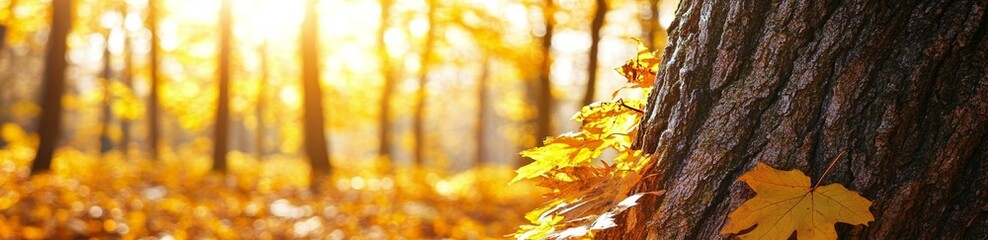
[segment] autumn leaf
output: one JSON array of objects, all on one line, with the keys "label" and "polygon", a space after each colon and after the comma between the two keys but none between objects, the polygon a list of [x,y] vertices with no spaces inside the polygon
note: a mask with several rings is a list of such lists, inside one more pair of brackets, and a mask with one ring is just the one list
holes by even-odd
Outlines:
[{"label": "autumn leaf", "polygon": [[809,177],[799,170],[784,171],[778,170],[758,162],[754,169],[744,174],[738,180],[747,183],[758,195],[745,202],[729,215],[730,220],[720,234],[736,234],[752,226],[757,225],[753,230],[738,237],[742,239],[787,239],[795,231],[798,239],[838,239],[833,225],[838,221],[854,225],[865,224],[875,219],[868,209],[872,203],[867,199],[839,184],[832,184],[820,187],[811,187]]},{"label": "autumn leaf", "polygon": [[652,86],[662,60],[650,50],[639,40],[635,39],[638,43],[637,50],[638,52],[636,56],[629,60],[622,66],[616,69],[616,71],[627,79],[629,84],[630,85],[624,88],[647,88]]},{"label": "autumn leaf", "polygon": [[572,119],[581,123],[581,130],[588,135],[600,138],[606,138],[616,134],[622,134],[626,135],[636,129],[642,115],[639,109],[643,108],[645,102],[637,100],[619,100],[610,102],[599,102],[583,107],[580,112],[576,113]]},{"label": "autumn leaf", "polygon": [[513,183],[525,179],[529,179],[543,175],[554,169],[577,166],[578,164],[589,162],[600,155],[606,147],[603,140],[588,139],[582,134],[569,134],[558,137],[546,139],[543,147],[539,147],[522,151],[520,154],[525,157],[531,158],[535,161],[515,171],[519,174],[510,182]]}]

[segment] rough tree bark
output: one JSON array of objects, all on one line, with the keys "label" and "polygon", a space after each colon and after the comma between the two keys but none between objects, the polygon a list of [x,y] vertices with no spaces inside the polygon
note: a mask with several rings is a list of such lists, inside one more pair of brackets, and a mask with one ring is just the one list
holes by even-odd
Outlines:
[{"label": "rough tree bark", "polygon": [[61,123],[62,99],[65,89],[67,61],[66,56],[68,34],[71,28],[72,10],[72,0],[53,0],[52,5],[52,18],[45,59],[44,85],[39,128],[40,142],[35,158],[32,163],[31,170],[32,175],[50,170],[54,151],[57,146],[60,137]]},{"label": "rough tree bark", "polygon": [[636,187],[637,191],[667,190],[664,196],[643,198],[640,205],[624,216],[622,226],[604,233],[606,237],[629,239],[719,239],[728,214],[755,193],[736,179],[759,161],[783,169],[801,169],[816,181],[830,162],[840,151],[848,151],[824,180],[824,184],[840,183],[872,200],[875,221],[866,226],[837,225],[838,233],[846,239],[988,239],[988,123],[988,20],[985,16],[985,2],[973,0],[951,1],[770,1],[684,0],[670,29],[670,39],[636,146],[653,155],[659,163],[645,171],[648,177]]},{"label": "rough tree bark", "polygon": [[304,113],[303,114],[304,143],[305,151],[312,170],[311,178],[314,180],[312,186],[317,187],[318,183],[316,179],[329,174],[331,169],[328,147],[324,126],[325,119],[322,103],[322,95],[319,72],[320,72],[318,30],[319,29],[317,11],[318,0],[307,0],[300,36],[302,63],[302,80]]},{"label": "rough tree bark", "polygon": [[216,172],[227,172],[227,154],[229,146],[228,142],[229,136],[228,130],[230,124],[229,101],[230,62],[232,29],[232,11],[231,0],[221,0],[219,20],[220,27],[219,44],[219,60],[217,64],[218,78],[218,95],[215,122],[213,126],[214,131],[213,142],[213,161],[212,170]]}]

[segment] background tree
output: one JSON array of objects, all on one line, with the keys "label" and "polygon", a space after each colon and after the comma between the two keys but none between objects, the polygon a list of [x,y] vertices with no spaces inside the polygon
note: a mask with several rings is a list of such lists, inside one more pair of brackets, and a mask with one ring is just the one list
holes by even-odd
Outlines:
[{"label": "background tree", "polygon": [[270,71],[267,38],[257,48],[260,64],[260,74],[258,82],[258,89],[256,101],[256,122],[255,137],[256,157],[258,160],[263,159],[266,153],[265,138],[266,125],[264,123],[264,115],[266,107],[265,100],[267,97],[267,91],[270,75]]},{"label": "background tree", "polygon": [[391,158],[392,154],[391,140],[391,98],[393,98],[395,85],[395,79],[385,39],[389,24],[391,12],[392,0],[379,0],[380,14],[379,18],[380,24],[376,38],[378,47],[377,52],[379,60],[380,73],[382,77],[382,90],[380,100],[379,134],[379,143],[378,150],[381,157]]},{"label": "background tree", "polygon": [[147,110],[149,151],[152,160],[159,158],[159,142],[160,136],[159,105],[160,80],[159,69],[159,48],[158,13],[158,0],[147,0],[147,27],[150,34],[149,67],[149,100]]},{"label": "background tree", "polygon": [[595,10],[591,24],[591,45],[589,51],[587,70],[588,76],[588,81],[585,90],[584,97],[582,102],[584,106],[588,105],[594,102],[597,82],[600,43],[601,37],[601,31],[605,23],[608,7],[607,0],[596,0]]},{"label": "background tree", "polygon": [[217,64],[218,78],[218,95],[215,122],[213,126],[214,131],[213,142],[213,161],[212,170],[219,172],[226,172],[227,168],[227,154],[229,146],[228,141],[229,134],[228,132],[230,120],[229,100],[230,76],[230,59],[232,31],[232,8],[230,0],[221,0],[220,15],[219,23],[220,27],[219,44],[219,59]]},{"label": "background tree", "polygon": [[67,59],[66,61],[67,39],[71,28],[72,12],[71,0],[53,0],[51,4],[52,8],[51,15],[51,25],[47,45],[47,52],[45,56],[45,63],[43,95],[39,128],[40,142],[36,155],[31,167],[31,174],[36,174],[50,170],[54,151],[59,141],[61,126],[62,96],[65,90]]},{"label": "background tree", "polygon": [[983,1],[906,1],[891,5],[865,1],[793,1],[784,3],[686,0],[679,4],[678,17],[670,29],[670,43],[646,111],[638,147],[658,158],[658,164],[646,170],[648,178],[637,185],[638,192],[665,190],[663,197],[645,197],[633,213],[625,214],[624,226],[613,229],[604,237],[646,239],[717,239],[729,213],[754,193],[735,179],[759,161],[784,169],[799,169],[818,180],[833,157],[846,150],[846,157],[838,161],[823,183],[840,183],[874,201],[871,210],[876,219],[866,227],[838,225],[839,234],[850,239],[988,239],[987,191],[981,189],[988,184],[988,64],[988,22]]},{"label": "background tree", "polygon": [[[474,162],[474,166],[479,166],[485,164],[486,162],[488,138],[487,129],[488,116],[491,103],[490,103],[488,86],[491,76],[490,70],[491,66],[490,59],[482,63],[480,75],[476,84],[477,86],[477,99],[478,105],[475,126],[475,140],[476,148]],[[489,59],[489,57],[484,57],[485,59]]]},{"label": "background tree", "polygon": [[418,73],[418,89],[416,93],[416,102],[413,119],[413,132],[415,139],[415,145],[413,150],[414,160],[414,164],[421,166],[425,165],[425,153],[427,145],[427,138],[425,130],[426,104],[428,97],[427,85],[428,81],[429,65],[432,61],[433,49],[435,46],[435,38],[437,25],[435,12],[437,1],[429,0],[427,3],[427,19],[429,25],[425,36],[424,45],[420,53],[420,67]]},{"label": "background tree", "polygon": [[324,114],[322,104],[322,95],[319,72],[319,51],[318,40],[319,32],[317,10],[318,0],[306,0],[305,11],[300,33],[300,48],[302,59],[303,116],[304,142],[305,152],[311,166],[313,179],[329,174],[331,170],[330,159],[327,147],[328,143],[324,128]]},{"label": "background tree", "polygon": [[[529,93],[536,109],[534,120],[535,135],[536,145],[541,146],[543,138],[553,135],[553,125],[552,118],[554,110],[555,99],[552,93],[551,68],[552,66],[552,45],[554,30],[554,8],[553,0],[544,0],[542,8],[545,32],[541,39],[541,57],[538,77],[533,81],[529,82]],[[530,160],[520,157],[515,165],[522,166],[527,164]]]}]

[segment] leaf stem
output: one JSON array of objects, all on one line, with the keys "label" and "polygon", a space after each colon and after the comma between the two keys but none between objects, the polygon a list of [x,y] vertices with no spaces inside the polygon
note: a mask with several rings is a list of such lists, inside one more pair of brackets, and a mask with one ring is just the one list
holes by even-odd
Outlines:
[{"label": "leaf stem", "polygon": [[828,167],[825,171],[820,177],[814,186],[810,191],[811,192],[815,190],[821,184],[822,180],[826,177],[829,172],[834,166],[838,159],[839,160],[846,152],[846,150],[843,150],[833,159]]}]

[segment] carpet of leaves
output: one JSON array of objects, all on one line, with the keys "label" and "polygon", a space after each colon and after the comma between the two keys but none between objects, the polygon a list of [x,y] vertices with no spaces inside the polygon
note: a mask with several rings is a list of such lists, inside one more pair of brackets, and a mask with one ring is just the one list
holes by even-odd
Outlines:
[{"label": "carpet of leaves", "polygon": [[319,182],[319,188],[309,188],[308,167],[301,159],[275,156],[261,162],[247,155],[234,153],[230,156],[230,173],[223,175],[208,172],[210,161],[194,146],[172,151],[156,161],[125,156],[120,153],[93,154],[71,149],[57,151],[52,172],[29,177],[28,165],[34,154],[35,137],[25,134],[17,127],[6,125],[1,129],[5,146],[0,151],[0,239],[274,239],[316,238],[321,239],[432,239],[440,238],[469,239],[503,238],[525,222],[524,213],[544,202],[537,187],[524,184],[505,185],[515,175],[508,167],[481,167],[455,174],[437,170],[389,166],[385,160],[356,161],[336,169],[333,176]]}]

